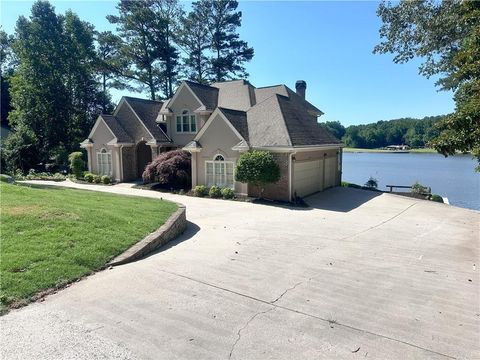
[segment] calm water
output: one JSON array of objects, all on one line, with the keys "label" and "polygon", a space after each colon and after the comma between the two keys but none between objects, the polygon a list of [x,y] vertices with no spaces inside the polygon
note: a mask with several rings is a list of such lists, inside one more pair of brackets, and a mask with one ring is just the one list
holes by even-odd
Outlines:
[{"label": "calm water", "polygon": [[424,154],[408,153],[404,154],[376,153],[343,153],[343,180],[349,182],[362,185],[372,176],[378,180],[378,189],[386,191],[386,184],[397,185],[412,185],[417,181],[426,186],[431,187],[433,193],[438,194],[449,199],[450,204],[457,206],[471,209],[480,210],[480,173],[476,173],[474,169],[477,163],[470,155],[458,155],[446,158],[439,154]]}]

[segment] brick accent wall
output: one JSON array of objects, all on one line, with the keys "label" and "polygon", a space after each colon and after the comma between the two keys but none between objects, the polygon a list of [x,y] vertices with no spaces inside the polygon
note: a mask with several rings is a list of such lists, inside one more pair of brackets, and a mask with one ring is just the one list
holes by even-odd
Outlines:
[{"label": "brick accent wall", "polygon": [[124,147],[122,150],[123,172],[123,181],[131,181],[136,179],[136,167],[135,150],[133,146],[131,147]]},{"label": "brick accent wall", "polygon": [[[276,161],[280,168],[280,172],[281,176],[279,182],[265,186],[264,190],[263,197],[267,199],[285,201],[290,201],[289,196],[289,153],[272,153]],[[253,197],[257,197],[259,193],[259,188],[255,186],[248,185],[248,195]]]}]

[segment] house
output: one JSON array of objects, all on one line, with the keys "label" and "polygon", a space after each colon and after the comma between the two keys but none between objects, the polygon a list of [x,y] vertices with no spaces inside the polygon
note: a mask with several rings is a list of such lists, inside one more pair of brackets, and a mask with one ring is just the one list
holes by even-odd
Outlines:
[{"label": "house", "polygon": [[258,189],[251,185],[235,182],[234,175],[235,165],[241,153],[253,149],[270,151],[276,159],[281,169],[280,181],[265,188],[264,197],[290,202],[296,196],[304,196],[340,184],[342,164],[342,143],[318,124],[318,118],[324,113],[305,99],[306,85],[305,81],[296,81],[296,92],[283,85],[256,88],[244,79],[205,85],[183,80],[171,99],[163,102],[123,97],[112,115],[100,115],[87,139],[80,144],[87,149],[89,171],[101,174],[111,174],[116,181],[129,181],[140,177],[146,164],[161,152],[180,148],[192,153],[192,186],[200,185],[230,187],[238,194],[257,194]]}]

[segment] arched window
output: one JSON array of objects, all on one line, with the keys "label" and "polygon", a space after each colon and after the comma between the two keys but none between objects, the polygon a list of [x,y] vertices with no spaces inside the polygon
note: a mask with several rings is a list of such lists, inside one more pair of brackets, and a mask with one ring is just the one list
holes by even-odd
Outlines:
[{"label": "arched window", "polygon": [[189,110],[183,110],[180,114],[176,116],[176,132],[179,133],[197,133],[196,119],[195,115],[189,112]]},{"label": "arched window", "polygon": [[206,172],[207,186],[216,186],[223,187],[234,188],[234,162],[229,161],[225,161],[224,155],[217,154],[213,157],[213,161],[206,161]]},{"label": "arched window", "polygon": [[105,175],[112,176],[112,158],[111,151],[107,151],[105,148],[103,148],[99,151],[101,152],[97,152],[97,171],[99,175]]}]

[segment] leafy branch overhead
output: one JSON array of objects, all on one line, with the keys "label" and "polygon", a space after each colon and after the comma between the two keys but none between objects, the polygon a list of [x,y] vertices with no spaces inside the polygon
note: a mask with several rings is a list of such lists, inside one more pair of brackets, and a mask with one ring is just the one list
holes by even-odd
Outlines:
[{"label": "leafy branch overhead", "polygon": [[461,152],[471,152],[480,161],[480,2],[454,0],[450,1],[402,1],[395,5],[383,2],[379,6],[377,12],[383,23],[380,29],[381,43],[374,48],[374,53],[393,53],[395,63],[404,63],[416,57],[421,57],[425,61],[420,65],[419,73],[427,77],[438,76],[437,84],[441,89],[454,91],[455,111],[438,124],[440,135],[430,143],[434,148],[446,156]]}]

